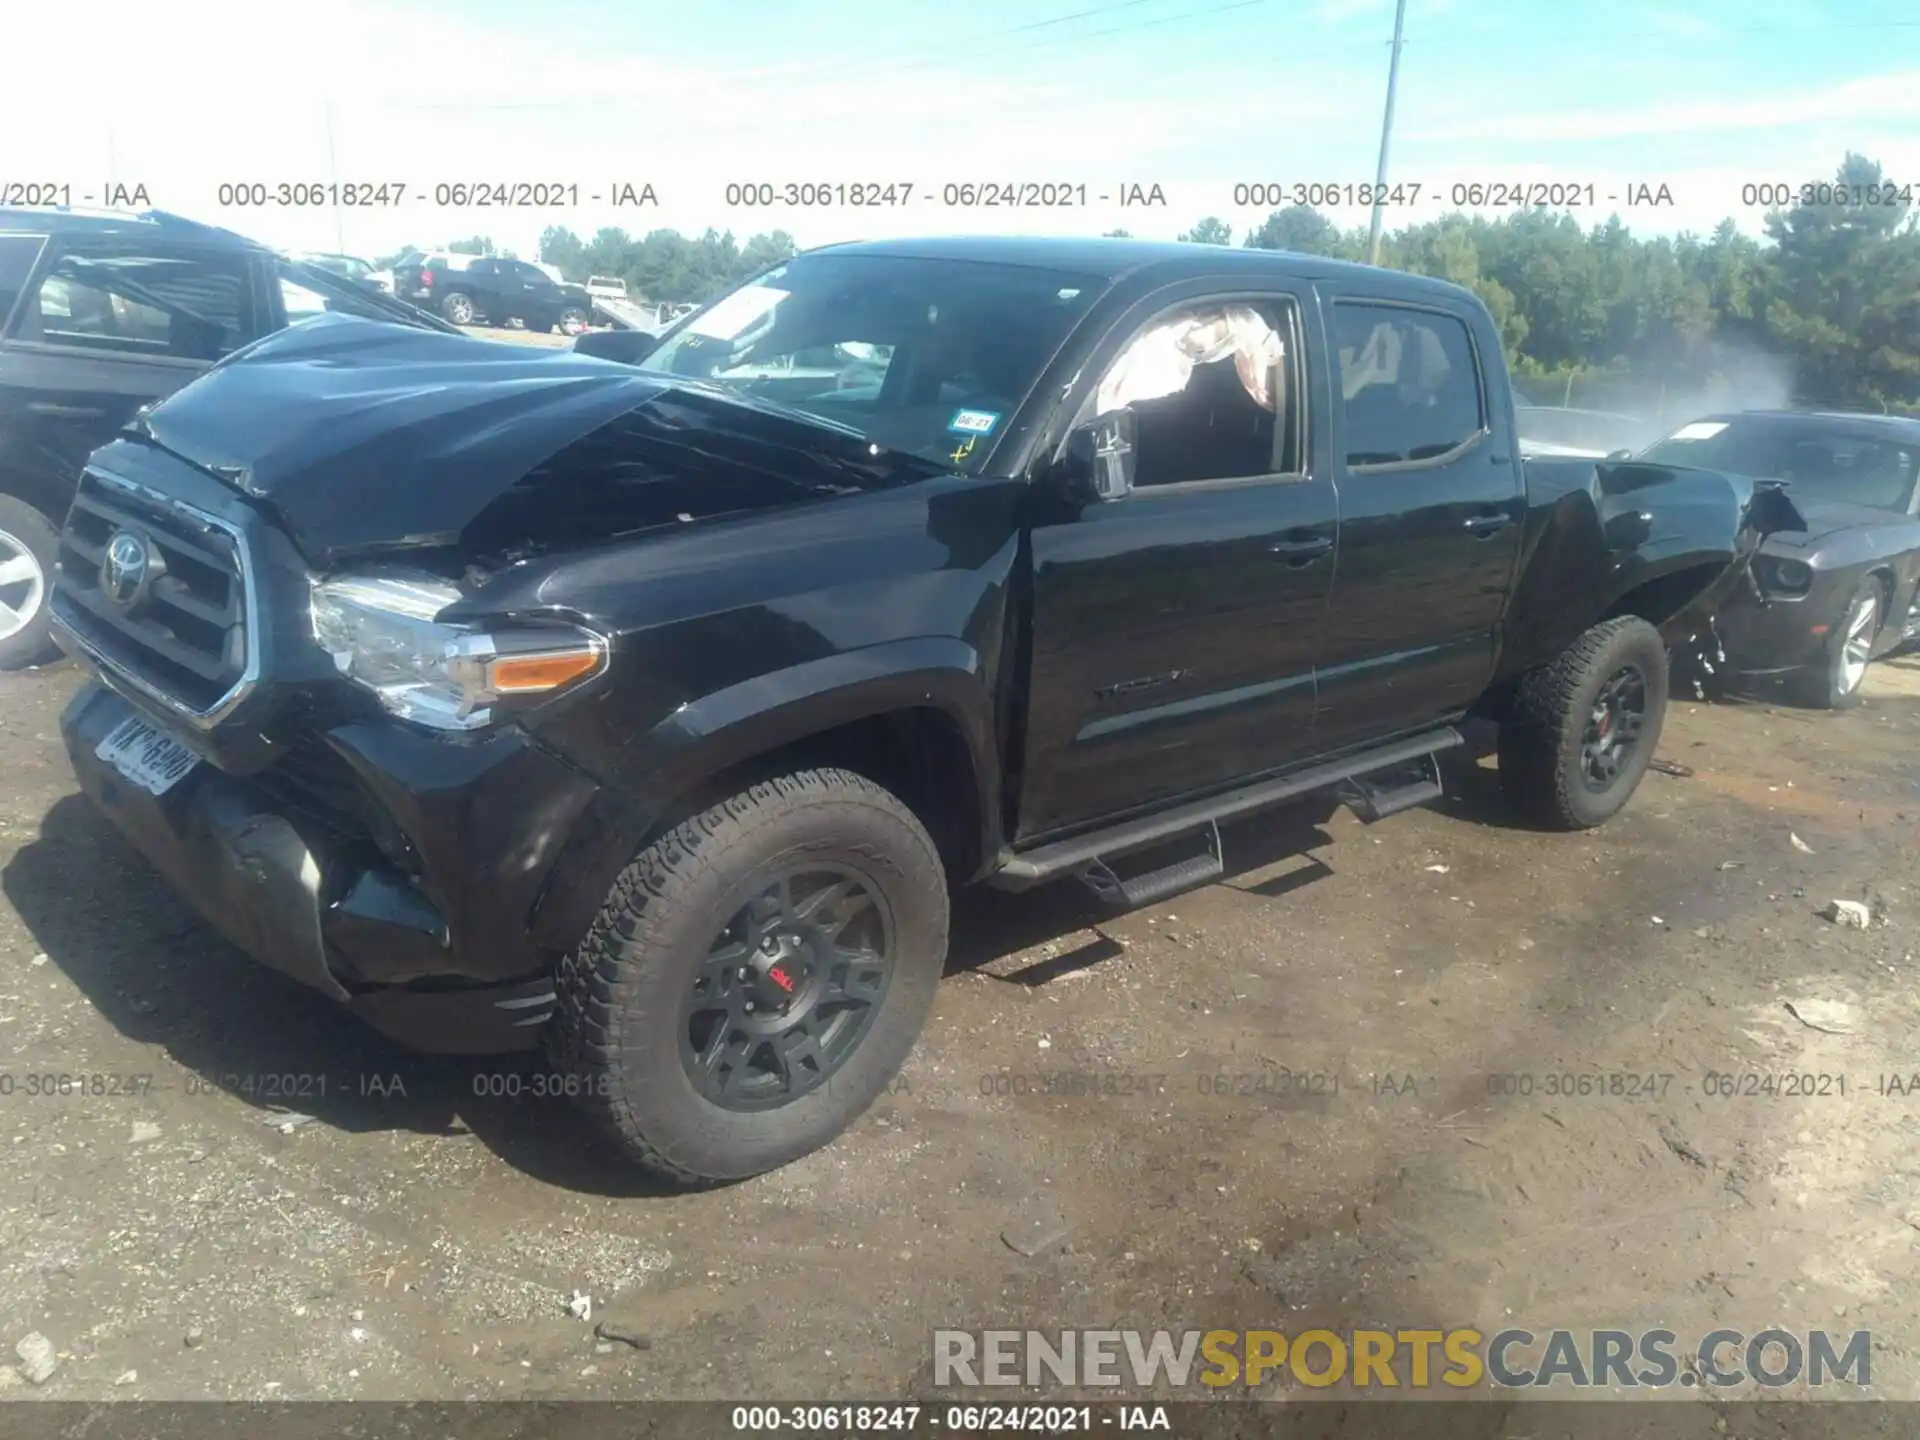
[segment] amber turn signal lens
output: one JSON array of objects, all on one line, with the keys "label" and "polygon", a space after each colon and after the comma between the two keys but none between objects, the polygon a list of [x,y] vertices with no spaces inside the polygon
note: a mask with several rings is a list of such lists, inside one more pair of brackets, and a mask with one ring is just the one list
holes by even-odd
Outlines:
[{"label": "amber turn signal lens", "polygon": [[488,667],[488,688],[499,695],[537,693],[556,689],[595,672],[601,663],[600,651],[591,647],[572,650],[493,658]]}]

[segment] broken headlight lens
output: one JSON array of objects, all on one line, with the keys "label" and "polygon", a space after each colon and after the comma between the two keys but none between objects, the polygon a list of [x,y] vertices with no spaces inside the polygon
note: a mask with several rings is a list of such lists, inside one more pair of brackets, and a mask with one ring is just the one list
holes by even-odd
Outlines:
[{"label": "broken headlight lens", "polygon": [[606,641],[582,628],[561,624],[520,627],[491,632],[467,625],[440,622],[435,617],[462,597],[456,588],[434,577],[390,574],[313,581],[310,601],[311,633],[342,673],[374,693],[384,707],[400,717],[443,730],[473,731],[492,723],[499,704],[557,693],[605,669]]}]

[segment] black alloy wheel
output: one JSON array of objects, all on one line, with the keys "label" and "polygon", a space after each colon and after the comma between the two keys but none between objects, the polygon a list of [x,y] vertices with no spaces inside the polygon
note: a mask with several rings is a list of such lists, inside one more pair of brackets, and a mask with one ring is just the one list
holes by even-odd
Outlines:
[{"label": "black alloy wheel", "polygon": [[1581,744],[1582,779],[1587,788],[1599,794],[1609,791],[1618,779],[1622,766],[1631,758],[1645,725],[1648,702],[1648,680],[1635,664],[1625,664],[1615,671],[1603,684],[1595,698]]},{"label": "black alloy wheel", "polygon": [[736,911],[699,966],[687,999],[681,1053],[689,1078],[702,1097],[726,1111],[749,1112],[785,1106],[826,1082],[859,1047],[888,991],[895,942],[893,917],[873,878],[848,865],[813,862],[748,881],[752,896]]}]

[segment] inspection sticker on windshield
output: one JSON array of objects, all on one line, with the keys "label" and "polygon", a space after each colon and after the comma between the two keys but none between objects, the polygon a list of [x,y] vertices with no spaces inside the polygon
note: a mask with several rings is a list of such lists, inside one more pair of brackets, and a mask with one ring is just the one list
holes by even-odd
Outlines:
[{"label": "inspection sticker on windshield", "polygon": [[1726,428],[1726,422],[1712,422],[1704,421],[1687,424],[1668,437],[1673,440],[1704,440],[1714,437]]},{"label": "inspection sticker on windshield", "polygon": [[972,409],[961,409],[956,412],[947,428],[949,433],[966,435],[983,436],[990,435],[1001,417],[999,413]]},{"label": "inspection sticker on windshield", "polygon": [[690,333],[722,339],[732,339],[738,336],[787,297],[790,292],[769,286],[750,286],[722,299],[687,326]]},{"label": "inspection sticker on windshield", "polygon": [[97,747],[96,756],[111,765],[126,780],[155,796],[164,795],[199,764],[195,753],[160,729],[138,717],[130,716],[113,729]]}]

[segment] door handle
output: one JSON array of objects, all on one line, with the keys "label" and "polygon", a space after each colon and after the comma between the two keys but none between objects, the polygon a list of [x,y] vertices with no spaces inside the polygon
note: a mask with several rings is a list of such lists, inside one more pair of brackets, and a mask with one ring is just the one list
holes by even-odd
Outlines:
[{"label": "door handle", "polygon": [[1488,538],[1502,530],[1512,523],[1512,517],[1505,512],[1496,514],[1486,514],[1469,517],[1464,523],[1463,528],[1475,534],[1476,538]]},{"label": "door handle", "polygon": [[1290,565],[1302,566],[1331,551],[1334,547],[1333,538],[1323,535],[1283,540],[1270,544],[1269,553],[1280,557]]}]

